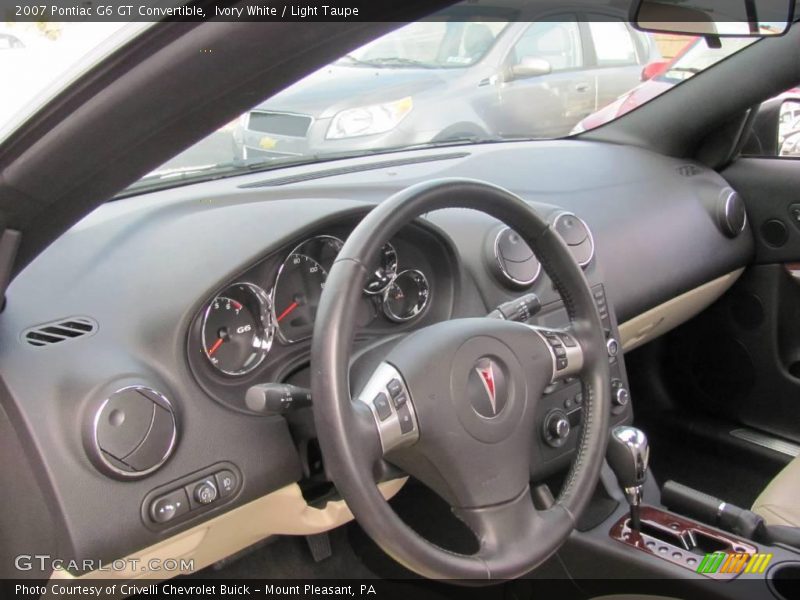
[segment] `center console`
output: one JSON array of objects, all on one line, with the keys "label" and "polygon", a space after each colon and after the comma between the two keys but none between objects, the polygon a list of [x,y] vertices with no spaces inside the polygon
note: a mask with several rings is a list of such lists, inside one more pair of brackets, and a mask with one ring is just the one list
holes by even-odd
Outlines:
[{"label": "center console", "polygon": [[[553,474],[568,465],[577,446],[583,419],[583,397],[581,381],[577,378],[572,377],[558,381],[547,388],[537,407],[538,442],[533,451],[537,453],[537,460],[532,461],[532,478],[536,480]],[[611,394],[610,425],[616,425],[630,422],[632,418],[629,389],[615,315],[607,302],[604,286],[598,283],[591,288],[605,332],[611,381]],[[563,302],[558,301],[544,305],[531,322],[542,327],[557,329],[568,327],[569,319]]]}]

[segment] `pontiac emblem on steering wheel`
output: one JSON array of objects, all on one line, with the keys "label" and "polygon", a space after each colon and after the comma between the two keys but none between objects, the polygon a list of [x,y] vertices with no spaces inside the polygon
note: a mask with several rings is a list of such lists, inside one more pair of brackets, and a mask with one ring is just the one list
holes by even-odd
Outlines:
[{"label": "pontiac emblem on steering wheel", "polygon": [[505,406],[507,399],[505,380],[502,370],[495,362],[488,358],[481,358],[475,365],[473,372],[477,377],[471,376],[469,396],[474,410],[480,415],[486,418],[494,418],[502,411]]}]

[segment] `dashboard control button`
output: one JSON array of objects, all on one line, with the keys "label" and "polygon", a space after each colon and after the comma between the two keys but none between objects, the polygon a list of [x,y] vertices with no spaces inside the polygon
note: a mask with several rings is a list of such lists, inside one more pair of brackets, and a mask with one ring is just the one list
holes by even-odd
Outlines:
[{"label": "dashboard control button", "polygon": [[381,421],[386,420],[392,413],[388,398],[387,398],[386,394],[381,392],[374,397],[373,404],[378,416]]},{"label": "dashboard control button", "polygon": [[406,404],[398,408],[397,412],[400,426],[401,433],[404,434],[411,432],[414,428],[414,424],[409,408],[407,404]]},{"label": "dashboard control button", "polygon": [[155,499],[150,506],[150,516],[153,521],[160,524],[168,522],[189,511],[189,503],[183,488],[175,491]]},{"label": "dashboard control button", "polygon": [[193,497],[196,502],[201,505],[207,505],[215,501],[218,497],[218,491],[216,485],[211,478],[202,481],[195,485],[193,493]]},{"label": "dashboard control button", "polygon": [[551,420],[549,424],[549,431],[552,436],[556,438],[565,438],[568,436],[570,429],[569,421],[563,417],[558,417],[558,418]]},{"label": "dashboard control button", "polygon": [[549,413],[545,418],[543,425],[543,429],[544,439],[547,444],[553,447],[559,447],[563,445],[569,436],[571,429],[570,421],[566,413],[562,410],[556,409]]},{"label": "dashboard control button", "polygon": [[629,403],[630,399],[629,391],[624,386],[623,382],[617,378],[612,381],[612,401],[616,407],[624,407]]},{"label": "dashboard control button", "polygon": [[389,381],[387,385],[387,389],[391,397],[395,398],[402,393],[403,390],[401,382],[396,378]]},{"label": "dashboard control button", "polygon": [[234,493],[234,492],[238,486],[237,476],[230,470],[224,470],[214,474],[221,499],[224,498]]},{"label": "dashboard control button", "polygon": [[616,357],[619,352],[619,343],[614,337],[610,337],[606,343],[608,355],[611,357]]}]

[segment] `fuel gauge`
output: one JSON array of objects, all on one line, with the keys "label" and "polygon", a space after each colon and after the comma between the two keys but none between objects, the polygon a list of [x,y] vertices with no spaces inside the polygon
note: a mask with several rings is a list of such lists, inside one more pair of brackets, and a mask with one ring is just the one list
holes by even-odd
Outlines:
[{"label": "fuel gauge", "polygon": [[394,280],[384,293],[383,300],[384,312],[389,319],[398,322],[408,321],[420,315],[427,305],[430,297],[430,291],[428,282],[424,274],[417,270],[407,270],[398,274]]}]

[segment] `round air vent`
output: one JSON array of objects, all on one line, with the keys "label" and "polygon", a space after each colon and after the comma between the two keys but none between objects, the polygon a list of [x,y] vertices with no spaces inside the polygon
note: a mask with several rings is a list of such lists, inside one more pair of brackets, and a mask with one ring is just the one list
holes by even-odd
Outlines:
[{"label": "round air vent", "polygon": [[103,401],[95,413],[87,446],[88,454],[96,466],[105,473],[117,478],[132,479],[143,477],[152,473],[162,466],[174,451],[177,435],[176,420],[172,405],[166,397],[158,391],[142,386],[129,386],[116,391]]},{"label": "round air vent", "polygon": [[490,264],[495,275],[501,283],[512,288],[526,288],[533,284],[541,272],[541,265],[528,244],[512,229],[505,227],[498,232],[490,249]]},{"label": "round air vent", "polygon": [[574,214],[569,212],[562,212],[557,215],[553,221],[553,227],[567,245],[572,255],[580,266],[584,268],[590,263],[594,255],[595,247],[593,237],[589,228],[585,222]]},{"label": "round air vent", "polygon": [[722,192],[718,205],[717,216],[720,227],[725,235],[732,238],[737,237],[744,229],[746,225],[746,211],[744,203],[738,193],[731,189],[727,189]]}]

